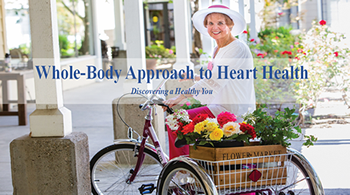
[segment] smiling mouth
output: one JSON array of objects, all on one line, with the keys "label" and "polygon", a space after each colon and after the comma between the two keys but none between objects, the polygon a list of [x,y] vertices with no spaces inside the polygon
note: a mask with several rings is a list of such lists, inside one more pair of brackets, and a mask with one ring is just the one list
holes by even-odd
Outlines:
[{"label": "smiling mouth", "polygon": [[219,32],[211,32],[216,35],[217,35],[221,33],[221,31]]}]

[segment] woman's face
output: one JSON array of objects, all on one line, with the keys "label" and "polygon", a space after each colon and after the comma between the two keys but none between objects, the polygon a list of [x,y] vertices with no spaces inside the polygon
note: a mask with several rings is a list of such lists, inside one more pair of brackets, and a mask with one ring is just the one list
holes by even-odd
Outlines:
[{"label": "woman's face", "polygon": [[230,36],[231,32],[230,28],[226,24],[224,15],[219,13],[212,13],[214,14],[210,14],[207,19],[207,27],[209,35],[216,40],[224,38],[227,39],[228,36]]}]

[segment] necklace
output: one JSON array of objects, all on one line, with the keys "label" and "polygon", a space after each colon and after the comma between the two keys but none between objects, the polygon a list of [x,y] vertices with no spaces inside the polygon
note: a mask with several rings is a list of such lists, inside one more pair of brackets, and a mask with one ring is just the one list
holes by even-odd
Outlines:
[{"label": "necklace", "polygon": [[218,48],[222,48],[226,46],[231,39],[231,38],[230,36],[223,46],[222,46]]},{"label": "necklace", "polygon": [[214,54],[214,58],[215,58],[220,48],[222,48],[226,46],[226,44],[227,46],[231,38],[230,36],[223,46],[220,47],[219,45],[218,47]]}]

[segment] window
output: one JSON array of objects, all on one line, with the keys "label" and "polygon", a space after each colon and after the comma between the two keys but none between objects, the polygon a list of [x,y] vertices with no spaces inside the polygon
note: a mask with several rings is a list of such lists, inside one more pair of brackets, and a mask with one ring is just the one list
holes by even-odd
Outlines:
[{"label": "window", "polygon": [[93,51],[91,19],[90,0],[57,0],[57,12],[58,26],[59,42],[61,58],[77,57],[84,55],[92,55]]}]

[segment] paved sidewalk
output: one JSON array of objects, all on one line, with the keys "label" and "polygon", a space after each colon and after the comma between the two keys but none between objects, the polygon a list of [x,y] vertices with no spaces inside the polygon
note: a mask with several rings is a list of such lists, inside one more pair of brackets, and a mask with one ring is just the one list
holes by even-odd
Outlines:
[{"label": "paved sidewalk", "polygon": [[[86,133],[89,138],[89,144],[90,158],[99,150],[104,147],[113,142],[113,130],[112,107],[111,103],[113,99],[121,95],[121,83],[115,84],[111,82],[101,82],[63,92],[64,94],[64,102],[66,107],[72,111],[73,125],[73,131],[78,131]],[[315,134],[319,139],[315,146],[308,148],[302,147],[300,142],[294,141],[292,147],[297,149],[303,153],[313,165],[320,177],[327,195],[350,195],[350,181],[349,183],[350,169],[347,167],[350,163],[350,124],[337,124],[331,125],[325,124],[321,124],[305,130],[307,134]],[[12,186],[9,147],[10,142],[14,139],[30,132],[29,125],[25,126],[18,126],[17,117],[11,116],[1,116],[0,122],[0,194],[12,194]],[[35,104],[28,104],[28,115],[35,110]]]}]

